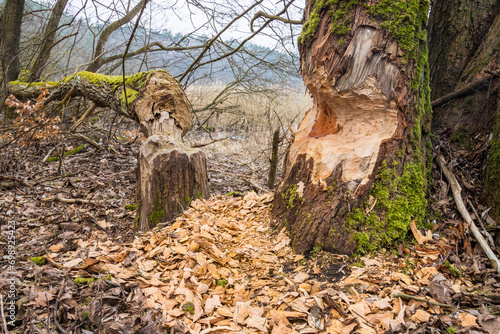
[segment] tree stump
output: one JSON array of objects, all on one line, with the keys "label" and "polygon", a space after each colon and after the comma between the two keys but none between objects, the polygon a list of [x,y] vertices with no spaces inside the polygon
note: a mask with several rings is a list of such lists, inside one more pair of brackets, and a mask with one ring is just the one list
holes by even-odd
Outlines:
[{"label": "tree stump", "polygon": [[45,103],[57,100],[68,99],[75,96],[84,96],[94,102],[96,106],[109,108],[130,118],[140,124],[141,131],[146,137],[146,141],[141,145],[138,159],[137,182],[136,190],[138,206],[137,226],[139,230],[146,230],[161,222],[169,221],[183,211],[194,198],[209,198],[209,190],[205,156],[202,151],[188,147],[182,142],[182,138],[190,127],[191,111],[186,95],[177,81],[166,71],[157,70],[137,74],[128,77],[110,76],[83,71],[57,82],[31,84],[20,82],[11,82],[10,89],[16,96],[27,98],[38,95],[40,87],[48,88],[51,92]]},{"label": "tree stump", "polygon": [[146,230],[161,222],[169,221],[185,210],[194,198],[209,198],[209,190],[205,156],[200,150],[187,147],[182,142],[182,138],[189,128],[191,119],[191,112],[186,95],[178,83],[167,72],[156,72],[151,74],[137,95],[136,101],[131,109],[141,125],[141,131],[146,135],[147,139],[141,146],[138,159],[138,170],[136,191],[138,203],[138,229]]}]

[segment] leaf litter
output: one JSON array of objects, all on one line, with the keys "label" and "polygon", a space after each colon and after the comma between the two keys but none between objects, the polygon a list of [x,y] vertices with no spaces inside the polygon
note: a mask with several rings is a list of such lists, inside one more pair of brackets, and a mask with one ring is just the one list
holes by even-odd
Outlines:
[{"label": "leaf litter", "polygon": [[[441,244],[417,234],[420,245],[403,250],[412,254],[405,260],[395,261],[393,255],[386,252],[376,257],[365,257],[350,267],[353,271],[342,279],[321,277],[317,271],[337,263],[345,263],[346,258],[321,252],[307,259],[292,252],[286,231],[272,231],[270,223],[270,204],[273,196],[250,193],[243,197],[215,196],[208,200],[194,200],[190,208],[171,224],[137,236],[128,243],[117,242],[102,230],[91,231],[89,238],[78,240],[72,249],[66,250],[61,243],[48,248],[45,256],[47,263],[41,267],[28,260],[24,270],[34,273],[27,297],[18,301],[20,313],[35,315],[34,323],[48,319],[55,302],[59,303],[58,321],[68,327],[78,324],[90,333],[98,332],[113,333],[161,333],[374,333],[412,331],[433,327],[451,328],[498,334],[500,320],[487,309],[458,309],[457,301],[464,300],[464,292],[475,284],[464,276],[457,278],[448,274],[448,268],[435,265]],[[64,283],[56,280],[64,277],[71,278]]]},{"label": "leaf litter", "polygon": [[[442,211],[450,213],[430,230],[424,231],[412,225],[411,230],[417,244],[400,245],[398,254],[382,251],[369,257],[353,258],[317,251],[305,256],[292,253],[285,231],[272,231],[269,214],[272,197],[251,192],[244,197],[217,196],[192,202],[192,207],[170,225],[139,235],[131,228],[135,213],[120,208],[133,198],[133,159],[108,154],[100,160],[82,157],[93,171],[86,170],[67,180],[60,179],[29,188],[3,193],[0,203],[5,219],[18,216],[16,272],[8,274],[6,256],[0,262],[0,292],[6,297],[12,277],[16,287],[16,327],[9,326],[9,332],[53,333],[59,331],[58,326],[68,333],[373,333],[395,332],[430,333],[440,332],[473,333],[500,333],[500,298],[498,277],[485,258],[467,239],[463,222],[453,218],[453,207],[444,191],[438,197]],[[48,179],[53,172],[50,164],[37,178]],[[496,226],[485,209],[481,208],[485,220]],[[85,199],[66,203],[55,198]],[[30,175],[38,172],[32,164]],[[6,242],[2,239],[0,245],[5,250]],[[2,237],[8,229],[2,225]],[[33,258],[42,255],[42,261]]]}]

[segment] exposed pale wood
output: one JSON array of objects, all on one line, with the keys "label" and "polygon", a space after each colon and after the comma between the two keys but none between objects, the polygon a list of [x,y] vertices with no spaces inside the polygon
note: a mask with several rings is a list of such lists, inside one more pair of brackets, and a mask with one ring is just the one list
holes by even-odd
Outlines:
[{"label": "exposed pale wood", "polygon": [[500,275],[500,263],[497,257],[493,252],[473,221],[464,204],[461,195],[461,187],[452,172],[448,168],[445,160],[442,155],[437,155],[436,160],[443,171],[443,173],[448,180],[449,181],[453,196],[455,200],[458,210],[464,219],[471,229],[474,236],[480,245],[487,256],[490,260],[492,266]]}]

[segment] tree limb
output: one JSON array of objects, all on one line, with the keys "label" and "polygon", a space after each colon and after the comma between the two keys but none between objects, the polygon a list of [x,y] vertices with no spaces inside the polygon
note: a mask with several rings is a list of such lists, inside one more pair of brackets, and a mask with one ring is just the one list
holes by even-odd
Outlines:
[{"label": "tree limb", "polygon": [[103,29],[98,40],[95,50],[92,62],[89,65],[86,70],[90,72],[96,72],[102,65],[104,50],[106,44],[109,37],[113,32],[121,27],[131,21],[133,17],[138,14],[141,9],[147,5],[150,0],[141,0],[137,5],[124,16]]},{"label": "tree limb", "polygon": [[451,100],[459,98],[465,96],[474,92],[478,90],[483,88],[481,87],[486,84],[490,80],[494,77],[498,77],[500,74],[500,72],[496,72],[488,75],[467,85],[462,88],[441,97],[431,102],[432,109],[438,107],[450,101]]},{"label": "tree limb", "polygon": [[267,18],[271,20],[277,20],[286,23],[298,25],[302,25],[304,21],[300,20],[292,20],[284,18],[280,16],[268,14],[262,11],[258,11],[253,17],[250,23],[250,25],[252,33],[254,32],[253,25],[255,20],[259,18],[259,17],[263,17]]}]

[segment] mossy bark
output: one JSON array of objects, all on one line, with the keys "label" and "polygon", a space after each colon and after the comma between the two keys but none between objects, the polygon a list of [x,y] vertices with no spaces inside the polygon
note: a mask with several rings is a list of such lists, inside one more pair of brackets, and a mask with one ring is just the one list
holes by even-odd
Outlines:
[{"label": "mossy bark", "polygon": [[429,136],[431,115],[427,45],[425,30],[429,5],[427,0],[393,1],[307,1],[304,20],[314,20],[312,25],[306,23],[300,41],[301,69],[305,83],[313,98],[313,105],[302,122],[287,153],[283,179],[276,192],[273,209],[277,229],[286,226],[291,235],[292,247],[299,252],[308,252],[317,244],[330,251],[346,254],[367,252],[403,239],[412,220],[423,222],[427,206],[426,193],[429,174]]},{"label": "mossy bark", "polygon": [[[497,71],[500,58],[500,2],[492,0],[467,0],[469,1],[454,0],[447,2],[435,2],[430,17],[429,32],[429,57],[431,65],[431,83],[433,100],[458,90],[485,77],[490,72]],[[456,161],[461,165],[473,165],[478,174],[473,176],[476,180],[477,199],[487,201],[492,208],[490,212],[495,218],[500,219],[499,179],[500,161],[498,153],[498,142],[499,94],[500,80],[495,75],[467,95],[452,100],[434,109],[433,129],[440,141],[448,142],[455,149],[467,152],[464,156],[474,157],[467,161]],[[487,154],[476,146],[479,140],[489,142],[490,148]]]}]

